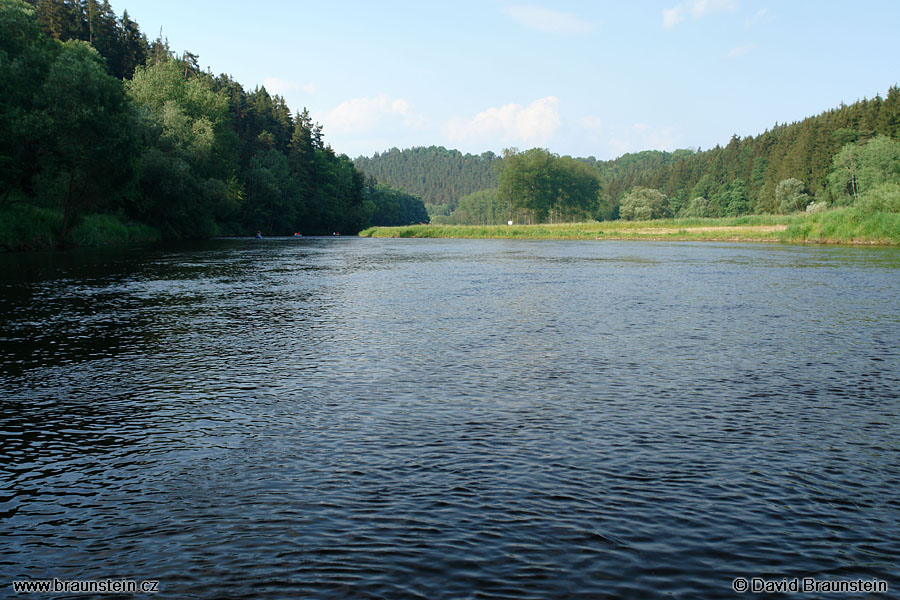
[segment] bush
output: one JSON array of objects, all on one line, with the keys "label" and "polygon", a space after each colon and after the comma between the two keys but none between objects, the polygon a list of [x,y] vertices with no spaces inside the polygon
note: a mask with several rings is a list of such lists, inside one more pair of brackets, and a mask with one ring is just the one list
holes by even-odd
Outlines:
[{"label": "bush", "polygon": [[781,213],[786,214],[805,210],[810,201],[809,195],[804,192],[804,186],[803,182],[795,178],[788,178],[780,182],[776,189],[775,197]]},{"label": "bush", "polygon": [[72,240],[77,246],[94,247],[128,243],[128,228],[123,223],[113,215],[87,215],[72,229],[71,236]]},{"label": "bush", "polygon": [[148,241],[155,241],[161,238],[158,231],[148,226],[138,223],[123,223],[116,215],[104,214],[86,216],[81,221],[72,231],[71,235],[72,241],[79,246],[92,247],[127,244],[131,242]]},{"label": "bush", "polygon": [[26,250],[53,246],[58,236],[62,226],[62,215],[57,211],[25,204],[15,204],[0,208],[0,248],[8,251],[13,250]]},{"label": "bush", "polygon": [[706,218],[713,217],[721,217],[719,207],[714,202],[702,196],[696,196],[681,211],[679,216],[684,217]]},{"label": "bush", "polygon": [[827,209],[827,201],[821,201],[813,202],[806,206],[805,212],[812,214],[817,213],[821,213]]},{"label": "bush", "polygon": [[900,184],[894,183],[883,183],[862,194],[856,204],[856,206],[859,210],[866,214],[879,212],[900,213]]},{"label": "bush", "polygon": [[641,187],[636,187],[628,193],[622,201],[619,210],[620,217],[625,220],[649,220],[655,218],[663,218],[670,217],[671,213],[667,197],[658,190]]}]

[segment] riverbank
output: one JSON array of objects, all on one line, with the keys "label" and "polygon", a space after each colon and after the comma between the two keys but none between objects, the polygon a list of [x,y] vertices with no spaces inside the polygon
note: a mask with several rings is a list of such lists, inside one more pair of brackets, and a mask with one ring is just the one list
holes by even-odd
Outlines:
[{"label": "riverbank", "polygon": [[900,213],[866,213],[853,209],[838,209],[815,214],[779,215],[760,215],[718,219],[673,219],[646,221],[612,221],[556,224],[479,226],[447,225],[414,225],[403,227],[371,227],[359,233],[363,237],[395,238],[544,239],[582,240],[644,240],[766,242],[872,245],[900,245]]},{"label": "riverbank", "polygon": [[94,247],[117,246],[143,242],[155,242],[161,239],[161,233],[156,229],[141,223],[134,222],[114,214],[95,214],[82,216],[64,239],[61,232],[63,219],[62,211],[22,204],[0,207],[0,251],[19,251],[42,250],[63,247]]}]

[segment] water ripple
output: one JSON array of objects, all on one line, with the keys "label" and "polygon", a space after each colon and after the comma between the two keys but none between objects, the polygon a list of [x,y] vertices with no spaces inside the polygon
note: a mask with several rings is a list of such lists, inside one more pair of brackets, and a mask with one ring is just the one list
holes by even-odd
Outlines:
[{"label": "water ripple", "polygon": [[158,579],[166,598],[623,598],[628,597],[731,598],[734,577],[895,580],[900,543],[900,429],[900,357],[897,350],[900,255],[894,249],[845,249],[701,244],[309,239],[230,241],[166,250],[3,256],[0,307],[0,497],[2,586],[18,579]]}]

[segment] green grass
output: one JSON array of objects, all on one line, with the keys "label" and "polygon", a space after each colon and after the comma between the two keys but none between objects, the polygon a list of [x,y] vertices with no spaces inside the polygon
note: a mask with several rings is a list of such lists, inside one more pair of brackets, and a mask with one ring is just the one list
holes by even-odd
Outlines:
[{"label": "green grass", "polygon": [[161,238],[159,231],[143,224],[131,222],[125,223],[115,215],[108,214],[86,215],[71,232],[71,239],[77,246],[86,247],[96,247],[118,245],[122,245],[135,242],[157,241]]},{"label": "green grass", "polygon": [[867,244],[900,245],[900,213],[888,212],[868,212],[855,208],[844,208],[810,215],[803,220],[790,225],[783,233],[783,241],[789,241],[843,244]]},{"label": "green grass", "polygon": [[373,227],[360,232],[362,237],[425,238],[564,239],[569,240],[592,239],[672,240],[697,241],[746,241],[767,242],[900,245],[900,213],[866,213],[851,209],[839,209],[816,214],[774,215],[754,215],[731,218],[712,219],[694,218],[645,221],[614,221],[558,224],[477,226],[449,225],[414,225],[403,227]]},{"label": "green grass", "polygon": [[49,247],[54,244],[62,227],[62,216],[59,212],[26,204],[13,204],[8,206],[0,207],[0,249],[11,251],[28,250]]},{"label": "green grass", "polygon": [[[62,216],[59,211],[21,203],[0,207],[0,250],[11,251],[24,251],[56,247],[59,243],[62,226]],[[161,237],[159,231],[144,224],[124,221],[116,215],[100,214],[82,217],[65,240],[66,244],[84,247],[97,247],[128,244],[138,242],[158,241]]]}]

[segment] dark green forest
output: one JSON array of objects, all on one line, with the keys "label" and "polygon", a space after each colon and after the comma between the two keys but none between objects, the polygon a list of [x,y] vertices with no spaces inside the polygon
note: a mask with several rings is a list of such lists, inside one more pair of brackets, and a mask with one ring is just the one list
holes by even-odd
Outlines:
[{"label": "dark green forest", "polygon": [[[498,200],[498,182],[510,165],[507,158],[492,156],[489,168],[484,156],[463,155],[437,147],[390,152],[354,162],[362,169],[395,186],[415,191],[424,198],[435,223],[462,224],[497,224],[513,218],[523,222],[543,222],[590,217],[598,220],[682,217],[725,217],[752,214],[782,214],[800,211],[819,211],[835,207],[861,205],[877,211],[900,211],[900,89],[894,85],[883,98],[864,99],[791,124],[779,124],[757,136],[742,138],[734,136],[727,145],[705,150],[648,151],[625,155],[610,161],[552,156],[559,160],[575,160],[592,168],[602,183],[591,207],[581,203],[578,210],[553,211],[552,206],[567,204],[563,193],[534,205],[534,199],[519,198],[519,207]],[[528,167],[517,157],[515,178],[531,170],[537,188],[549,189],[557,176],[550,167],[540,171],[536,154]],[[415,185],[428,179],[428,191]],[[530,202],[536,210],[520,210]],[[520,157],[534,151],[511,154]],[[463,182],[478,182],[483,188]]]},{"label": "dark green forest", "polygon": [[417,147],[401,150],[394,148],[381,154],[377,153],[371,158],[358,156],[353,163],[367,175],[375,177],[378,181],[420,197],[432,215],[448,214],[457,207],[460,198],[468,194],[497,186],[498,171],[501,161],[500,157],[489,151],[480,155],[464,154],[456,150],[449,150],[443,147],[432,146],[428,147]]},{"label": "dark green forest", "polygon": [[198,56],[187,51],[177,55],[161,35],[151,43],[125,11],[119,18],[108,3],[95,0],[0,0],[0,207],[0,248],[20,249],[62,244],[92,245],[139,240],[208,238],[217,235],[244,235],[262,231],[265,235],[354,233],[371,224],[398,225],[428,221],[422,201],[366,178],[346,155],[337,155],[324,140],[322,126],[313,122],[306,110],[292,113],[282,98],[259,88],[249,91],[230,77],[200,70]]}]

